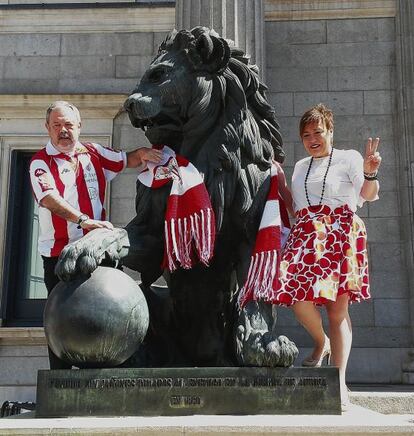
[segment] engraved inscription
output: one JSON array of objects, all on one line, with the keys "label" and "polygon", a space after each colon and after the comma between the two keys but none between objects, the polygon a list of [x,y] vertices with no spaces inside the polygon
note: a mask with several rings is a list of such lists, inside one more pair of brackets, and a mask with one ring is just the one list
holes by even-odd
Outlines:
[{"label": "engraved inscription", "polygon": [[194,377],[184,378],[180,377],[174,378],[167,377],[125,378],[98,378],[86,380],[67,378],[53,378],[49,380],[49,387],[57,389],[77,389],[81,388],[96,389],[127,389],[138,388],[142,389],[173,388],[218,388],[227,387],[241,388],[246,387],[263,388],[286,387],[320,388],[327,389],[327,381],[325,377],[283,377],[257,376],[255,377]]},{"label": "engraved inscription", "polygon": [[202,407],[203,403],[202,398],[198,396],[197,396],[196,396],[174,395],[176,396],[171,396],[169,401],[170,407],[176,408],[195,407]]}]

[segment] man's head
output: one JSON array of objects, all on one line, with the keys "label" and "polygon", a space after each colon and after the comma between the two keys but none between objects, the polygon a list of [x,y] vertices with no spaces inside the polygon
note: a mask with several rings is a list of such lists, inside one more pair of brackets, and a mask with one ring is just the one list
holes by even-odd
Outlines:
[{"label": "man's head", "polygon": [[45,126],[49,134],[52,143],[55,148],[61,152],[66,153],[71,152],[79,138],[81,125],[81,120],[79,110],[73,105],[65,101],[56,101],[49,106],[46,113],[46,121]]}]

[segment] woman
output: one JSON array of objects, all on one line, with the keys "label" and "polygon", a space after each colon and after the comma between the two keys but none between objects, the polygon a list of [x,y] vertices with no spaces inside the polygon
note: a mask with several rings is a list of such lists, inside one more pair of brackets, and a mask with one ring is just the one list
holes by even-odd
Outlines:
[{"label": "woman", "polygon": [[[333,113],[322,104],[318,104],[303,115],[300,122],[300,137],[309,156],[296,163],[292,179],[292,194],[296,220],[283,251],[280,268],[280,287],[276,293],[275,304],[292,305],[297,319],[305,328],[314,340],[314,351],[301,363],[305,366],[320,366],[325,357],[331,355],[331,364],[339,368],[342,403],[344,408],[349,401],[345,378],[346,368],[352,341],[352,331],[348,308],[349,303],[356,302],[370,298],[368,276],[368,267],[365,225],[354,212],[365,201],[372,201],[378,198],[379,184],[377,180],[377,172],[382,160],[377,150],[380,138],[368,139],[364,159],[356,150],[341,150],[333,148]],[[327,311],[329,323],[329,337],[325,334],[320,313],[316,305],[324,305]],[[279,174],[279,179],[285,185],[283,173]],[[282,193],[285,201],[289,202],[289,196]]]}]

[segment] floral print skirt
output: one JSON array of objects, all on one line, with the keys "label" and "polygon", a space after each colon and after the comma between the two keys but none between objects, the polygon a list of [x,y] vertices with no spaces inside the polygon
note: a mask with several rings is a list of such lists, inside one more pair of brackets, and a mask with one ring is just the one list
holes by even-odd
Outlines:
[{"label": "floral print skirt", "polygon": [[326,205],[319,205],[302,209],[296,213],[297,220],[291,231],[285,246],[282,252],[277,290],[272,299],[272,304],[291,305],[298,301],[310,301],[319,305],[336,300],[339,295],[348,293],[350,302],[357,302],[370,298],[366,236],[366,230],[363,221],[345,205],[333,209]]}]

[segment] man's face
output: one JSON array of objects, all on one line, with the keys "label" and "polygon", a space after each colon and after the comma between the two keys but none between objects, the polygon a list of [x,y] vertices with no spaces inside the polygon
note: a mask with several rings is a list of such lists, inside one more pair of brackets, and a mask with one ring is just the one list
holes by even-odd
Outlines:
[{"label": "man's face", "polygon": [[53,110],[50,114],[49,120],[45,125],[50,137],[51,141],[55,148],[61,152],[66,153],[71,152],[79,138],[81,123],[74,112],[68,107],[60,107]]}]

